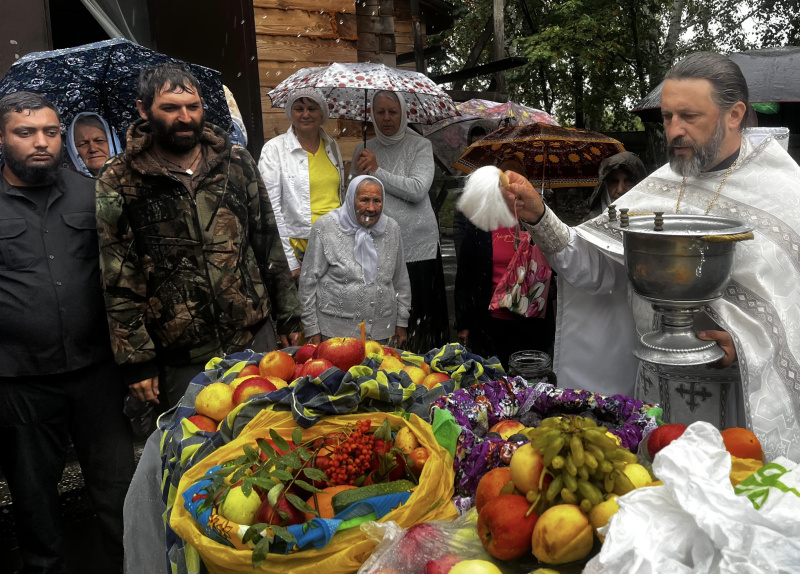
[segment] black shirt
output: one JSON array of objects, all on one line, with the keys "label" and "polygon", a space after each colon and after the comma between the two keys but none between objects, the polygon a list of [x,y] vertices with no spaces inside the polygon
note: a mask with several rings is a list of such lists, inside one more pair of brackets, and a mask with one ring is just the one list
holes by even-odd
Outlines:
[{"label": "black shirt", "polygon": [[96,226],[94,180],[62,168],[56,181],[49,190],[44,187],[28,188],[11,186],[0,172],[0,376],[45,375],[73,371],[110,358],[111,353],[99,272],[99,252]]}]

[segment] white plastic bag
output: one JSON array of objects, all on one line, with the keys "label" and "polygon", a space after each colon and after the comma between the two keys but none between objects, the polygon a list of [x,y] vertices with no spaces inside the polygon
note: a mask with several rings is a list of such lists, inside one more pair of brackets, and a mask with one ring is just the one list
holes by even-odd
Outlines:
[{"label": "white plastic bag", "polygon": [[[758,487],[758,476],[741,488],[742,495],[737,495],[730,483],[731,460],[718,430],[708,423],[698,422],[691,425],[681,437],[660,451],[653,464],[654,473],[665,485],[638,489],[619,499],[619,511],[606,526],[606,540],[601,551],[586,567],[584,574],[603,574],[710,573],[763,574],[796,573],[800,570],[800,498],[798,465],[782,457],[765,467],[767,475],[771,467],[784,469],[779,481],[762,480]],[[758,511],[746,494],[760,489],[756,496],[762,503]]]}]

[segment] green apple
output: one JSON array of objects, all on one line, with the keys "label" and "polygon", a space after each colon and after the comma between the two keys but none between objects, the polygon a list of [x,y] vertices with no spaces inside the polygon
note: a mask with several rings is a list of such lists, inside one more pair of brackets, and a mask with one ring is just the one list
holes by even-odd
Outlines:
[{"label": "green apple", "polygon": [[236,486],[231,488],[218,510],[220,515],[235,523],[242,525],[253,525],[255,514],[261,504],[261,500],[258,494],[252,489],[249,495],[245,495],[241,486]]}]

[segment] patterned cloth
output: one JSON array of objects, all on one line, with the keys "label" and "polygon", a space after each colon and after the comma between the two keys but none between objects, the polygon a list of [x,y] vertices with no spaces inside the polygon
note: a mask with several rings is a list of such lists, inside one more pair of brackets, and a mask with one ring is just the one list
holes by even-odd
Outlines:
[{"label": "patterned cloth", "polygon": [[168,526],[173,506],[179,499],[178,486],[183,475],[187,470],[221,446],[235,439],[253,418],[264,409],[290,411],[299,426],[310,429],[322,416],[364,412],[381,412],[404,411],[418,415],[428,421],[431,403],[462,386],[504,375],[501,365],[469,353],[459,345],[452,344],[431,351],[424,356],[403,352],[403,363],[419,366],[423,361],[430,363],[433,371],[447,372],[452,378],[431,389],[414,385],[406,372],[392,373],[377,370],[376,360],[369,358],[346,373],[331,368],[319,378],[302,377],[287,387],[265,395],[258,395],[234,409],[222,423],[218,432],[200,431],[185,419],[196,414],[194,403],[199,392],[211,383],[219,381],[230,383],[247,364],[258,364],[263,355],[249,350],[208,361],[206,369],[195,377],[178,405],[160,417],[157,432],[161,433],[162,498],[165,505],[165,535],[168,559],[174,573],[182,574],[199,571],[187,568],[187,561],[199,560],[196,553]]},{"label": "patterned cloth", "polygon": [[97,223],[100,236],[101,268],[113,348],[117,362],[130,368],[155,360],[156,346],[165,362],[180,364],[203,361],[227,351],[244,349],[272,311],[281,335],[299,330],[300,306],[279,238],[272,209],[254,162],[245,148],[231,146],[220,129],[207,123],[200,142],[210,156],[208,171],[200,180],[194,196],[150,155],[153,137],[148,122],[140,121],[130,127],[126,152],[107,162],[97,184]]}]

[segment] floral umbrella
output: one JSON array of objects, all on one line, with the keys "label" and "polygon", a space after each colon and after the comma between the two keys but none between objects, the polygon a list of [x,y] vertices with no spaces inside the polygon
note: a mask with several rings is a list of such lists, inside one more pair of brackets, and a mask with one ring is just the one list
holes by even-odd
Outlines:
[{"label": "floral umbrella", "polygon": [[129,124],[139,117],[136,107],[138,75],[142,68],[167,62],[185,65],[195,75],[202,89],[207,120],[227,131],[232,131],[232,122],[223,88],[221,75],[218,71],[180,61],[121,38],[117,38],[71,48],[27,54],[14,63],[0,82],[0,97],[19,91],[40,93],[59,108],[63,124],[68,127],[77,113],[91,111],[102,115],[120,136],[121,144],[125,145],[124,135]]},{"label": "floral umbrella", "polygon": [[597,185],[600,162],[605,158],[626,150],[619,141],[594,131],[562,127],[541,123],[525,126],[502,128],[473,143],[453,166],[467,174],[484,165],[498,165],[509,159],[516,159],[524,168],[526,177],[542,187],[554,188]]},{"label": "floral umbrella", "polygon": [[334,63],[326,67],[304,68],[294,73],[268,93],[273,107],[284,107],[289,93],[299,88],[312,87],[319,89],[326,97],[329,117],[336,119],[347,119],[366,122],[371,120],[370,100],[374,92],[385,90],[398,93],[405,99],[408,122],[415,124],[431,124],[446,118],[459,115],[454,102],[439,86],[420,73],[373,63]]},{"label": "floral umbrella", "polygon": [[554,118],[546,112],[511,101],[503,103],[480,99],[473,99],[456,105],[461,114],[491,119],[509,120],[509,124],[519,126],[530,125],[537,122],[553,125],[558,125]]}]

